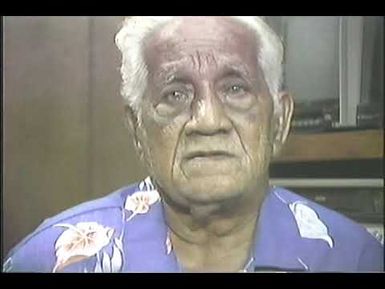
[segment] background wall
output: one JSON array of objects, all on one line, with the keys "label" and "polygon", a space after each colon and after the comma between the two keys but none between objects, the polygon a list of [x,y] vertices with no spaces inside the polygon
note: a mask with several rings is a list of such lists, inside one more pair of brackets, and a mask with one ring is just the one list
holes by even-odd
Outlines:
[{"label": "background wall", "polygon": [[4,141],[3,158],[3,253],[7,251],[29,233],[45,219],[81,202],[102,196],[124,185],[137,181],[146,174],[134,154],[132,142],[124,126],[122,101],[120,96],[119,53],[114,44],[114,36],[123,17],[4,17],[4,47],[3,137]]}]

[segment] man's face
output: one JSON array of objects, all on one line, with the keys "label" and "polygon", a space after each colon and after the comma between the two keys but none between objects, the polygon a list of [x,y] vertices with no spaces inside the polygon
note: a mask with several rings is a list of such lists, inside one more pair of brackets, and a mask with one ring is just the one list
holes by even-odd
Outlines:
[{"label": "man's face", "polygon": [[229,19],[206,17],[192,17],[168,24],[147,38],[144,49],[145,60],[149,71],[148,86],[141,105],[141,124],[137,130],[137,136],[143,148],[149,171],[165,194],[179,204],[219,202],[239,197],[246,192],[255,193],[259,185],[265,185],[271,151],[273,102],[257,60],[258,50],[258,42],[253,33],[242,25]]}]

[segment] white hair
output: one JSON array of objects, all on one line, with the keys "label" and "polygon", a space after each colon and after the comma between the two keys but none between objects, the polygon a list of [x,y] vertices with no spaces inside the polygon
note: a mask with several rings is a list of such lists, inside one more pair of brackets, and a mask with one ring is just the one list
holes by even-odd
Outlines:
[{"label": "white hair", "polygon": [[[122,54],[122,62],[120,70],[122,79],[121,93],[125,103],[129,105],[135,112],[139,111],[139,105],[146,88],[148,72],[144,59],[143,52],[143,44],[144,40],[149,34],[162,25],[175,20],[175,16],[144,16],[140,17],[127,17],[124,21],[121,28],[115,37],[115,42]],[[283,48],[281,40],[269,26],[264,21],[261,17],[253,16],[231,16],[233,19],[246,26],[256,33],[259,49],[258,62],[263,72],[266,83],[273,98],[275,112],[280,112],[280,107],[278,100],[278,94],[281,88],[282,74]]]}]

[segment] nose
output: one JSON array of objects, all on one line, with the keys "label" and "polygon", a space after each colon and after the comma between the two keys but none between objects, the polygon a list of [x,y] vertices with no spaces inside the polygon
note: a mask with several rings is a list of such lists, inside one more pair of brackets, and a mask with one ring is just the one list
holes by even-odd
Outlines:
[{"label": "nose", "polygon": [[224,111],[222,103],[211,89],[207,88],[202,95],[192,107],[192,116],[190,121],[186,124],[185,131],[187,135],[193,135],[193,134],[210,136],[211,135],[221,134],[225,134],[229,132],[232,128],[232,124],[230,120]]}]

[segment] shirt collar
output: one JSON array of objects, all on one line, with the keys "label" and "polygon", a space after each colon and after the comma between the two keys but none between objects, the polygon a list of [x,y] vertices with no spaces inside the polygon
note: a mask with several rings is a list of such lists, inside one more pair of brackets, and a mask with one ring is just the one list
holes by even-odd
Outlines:
[{"label": "shirt collar", "polygon": [[[281,196],[278,189],[273,188],[268,191],[261,208],[255,232],[253,253],[248,263],[243,271],[249,272],[264,271],[304,271],[307,269],[299,257],[299,252],[301,241],[295,220],[289,208],[289,203]],[[146,271],[150,269],[156,271],[182,271],[173,251],[168,255],[167,235],[168,231],[165,219],[163,207],[160,201],[154,204],[146,217],[139,215],[129,222],[129,228],[125,229],[136,233],[133,235],[127,232],[127,236],[130,243],[131,251],[130,256],[126,256],[130,261],[130,267],[135,271]],[[145,261],[149,256],[153,257]],[[138,189],[142,191],[143,187]]]}]

